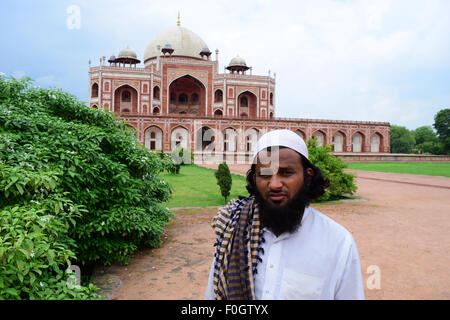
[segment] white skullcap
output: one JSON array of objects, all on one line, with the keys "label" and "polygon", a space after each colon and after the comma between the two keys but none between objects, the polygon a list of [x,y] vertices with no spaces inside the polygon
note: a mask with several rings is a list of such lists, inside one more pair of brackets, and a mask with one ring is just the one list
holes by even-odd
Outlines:
[{"label": "white skullcap", "polygon": [[296,151],[302,155],[308,160],[308,150],[306,145],[303,139],[297,134],[289,130],[284,129],[282,130],[275,130],[268,132],[262,136],[257,142],[252,161],[253,164],[256,157],[259,152],[269,147],[280,146],[287,147]]}]

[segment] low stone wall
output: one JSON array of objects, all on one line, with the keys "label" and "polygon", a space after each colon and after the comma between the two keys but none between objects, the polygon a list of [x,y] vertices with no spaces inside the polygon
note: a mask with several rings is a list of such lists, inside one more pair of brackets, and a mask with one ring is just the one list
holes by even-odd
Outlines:
[{"label": "low stone wall", "polygon": [[403,154],[381,153],[334,153],[336,156],[346,162],[385,162],[389,161],[396,162],[424,162],[435,161],[437,162],[450,161],[450,155],[430,155],[408,154]]},{"label": "low stone wall", "polygon": [[[438,162],[443,162],[450,161],[450,155],[429,155],[407,154],[376,153],[347,153],[333,153],[336,157],[340,158],[345,162],[431,162],[429,161]],[[194,163],[199,164],[205,164],[220,163],[225,161],[229,164],[250,164],[252,157],[251,153],[238,152],[206,153],[195,151],[194,154]]]}]

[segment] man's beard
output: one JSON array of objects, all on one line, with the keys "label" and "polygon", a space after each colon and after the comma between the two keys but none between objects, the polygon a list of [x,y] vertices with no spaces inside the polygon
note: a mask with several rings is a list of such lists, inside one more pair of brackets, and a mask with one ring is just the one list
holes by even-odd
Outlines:
[{"label": "man's beard", "polygon": [[278,236],[279,235],[285,232],[292,233],[296,231],[301,224],[301,223],[305,208],[309,205],[309,200],[306,195],[307,193],[307,189],[306,184],[304,184],[292,200],[281,206],[275,206],[264,199],[257,188],[255,188],[255,199],[259,206],[259,213],[262,227],[266,227]]}]

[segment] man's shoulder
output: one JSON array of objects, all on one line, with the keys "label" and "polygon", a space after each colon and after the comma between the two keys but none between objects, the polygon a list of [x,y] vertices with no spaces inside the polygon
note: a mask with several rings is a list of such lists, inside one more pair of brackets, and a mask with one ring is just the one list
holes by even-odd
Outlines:
[{"label": "man's shoulder", "polygon": [[218,208],[217,214],[213,217],[212,226],[215,230],[217,235],[222,234],[228,224],[228,220],[232,218],[232,212],[239,207],[243,208],[252,204],[253,197],[241,197],[241,196],[237,199],[232,199],[225,205]]},{"label": "man's shoulder", "polygon": [[309,218],[313,227],[316,231],[321,233],[327,236],[330,240],[335,241],[348,241],[348,240],[352,241],[353,237],[350,231],[345,228],[345,227],[326,215],[315,208],[309,207],[310,212],[309,213]]}]

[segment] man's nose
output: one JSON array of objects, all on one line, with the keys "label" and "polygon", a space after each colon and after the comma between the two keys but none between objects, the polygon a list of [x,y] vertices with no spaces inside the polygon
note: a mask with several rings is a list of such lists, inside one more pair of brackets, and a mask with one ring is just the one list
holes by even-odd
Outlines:
[{"label": "man's nose", "polygon": [[282,182],[278,174],[273,174],[270,179],[269,184],[269,189],[272,190],[276,191],[281,189],[282,187]]}]

